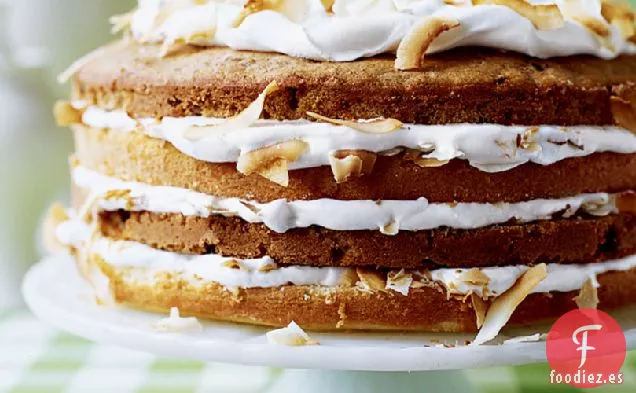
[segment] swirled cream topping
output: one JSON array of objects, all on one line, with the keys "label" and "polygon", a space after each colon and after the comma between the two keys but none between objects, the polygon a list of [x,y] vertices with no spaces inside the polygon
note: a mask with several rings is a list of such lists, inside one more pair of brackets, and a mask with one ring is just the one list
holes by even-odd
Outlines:
[{"label": "swirled cream topping", "polygon": [[349,61],[382,53],[393,53],[401,42],[428,20],[452,21],[445,29],[428,29],[433,33],[431,41],[425,49],[425,53],[435,53],[462,46],[481,46],[513,51],[541,58],[587,54],[609,59],[624,53],[636,53],[636,46],[629,41],[633,38],[633,15],[623,7],[617,7],[604,0],[336,0],[140,0],[137,9],[127,17],[113,19],[118,28],[129,23],[134,39],[143,42],[164,43],[167,52],[173,44],[183,43],[229,47],[234,49],[281,53],[302,58],[332,61]]}]

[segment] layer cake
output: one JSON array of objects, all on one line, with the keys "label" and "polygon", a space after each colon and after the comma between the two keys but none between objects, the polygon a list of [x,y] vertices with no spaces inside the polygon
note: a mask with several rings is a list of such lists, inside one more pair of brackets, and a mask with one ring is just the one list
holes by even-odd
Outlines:
[{"label": "layer cake", "polygon": [[124,30],[124,37],[82,58],[61,78],[72,78],[72,100],[57,103],[55,113],[60,125],[72,127],[77,149],[70,161],[73,195],[72,209],[54,206],[48,221],[50,247],[71,250],[83,275],[94,285],[98,296],[137,308],[164,312],[176,306],[181,313],[205,318],[279,327],[294,321],[306,329],[413,330],[451,332],[479,331],[475,343],[489,342],[505,324],[532,324],[555,318],[575,307],[617,308],[636,302],[636,54],[634,14],[627,6],[607,1],[560,0],[553,4],[520,0],[441,1],[437,0],[253,0],[243,1],[147,0],[130,13],[112,18],[116,30]]}]

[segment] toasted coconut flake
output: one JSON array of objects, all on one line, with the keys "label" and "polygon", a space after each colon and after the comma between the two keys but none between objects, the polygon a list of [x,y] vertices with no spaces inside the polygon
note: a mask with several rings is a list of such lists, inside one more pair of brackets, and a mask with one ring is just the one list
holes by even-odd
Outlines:
[{"label": "toasted coconut flake", "polygon": [[240,270],[247,271],[248,269],[244,266],[240,264],[237,260],[233,259],[229,259],[224,261],[221,263],[221,266],[232,269],[236,270]]},{"label": "toasted coconut flake", "polygon": [[371,290],[384,291],[386,288],[386,278],[384,274],[376,270],[370,270],[358,268],[355,270],[360,281],[359,282],[361,288],[367,290]]},{"label": "toasted coconut flake", "polygon": [[395,68],[398,70],[411,70],[420,68],[422,64],[422,60],[429,47],[442,33],[460,27],[459,21],[453,18],[433,17],[425,18],[411,29],[399,44],[396,55]]},{"label": "toasted coconut flake", "polygon": [[339,281],[339,285],[341,285],[349,287],[355,286],[356,284],[359,280],[359,278],[355,270],[356,269],[347,269],[343,275],[341,277]]},{"label": "toasted coconut flake", "polygon": [[405,152],[403,158],[423,168],[434,168],[443,166],[449,163],[449,160],[439,160],[435,158],[427,157],[421,157],[425,153],[420,150],[414,149],[405,149]]},{"label": "toasted coconut flake", "polygon": [[433,153],[436,149],[436,148],[435,144],[429,143],[422,143],[424,144],[419,144],[418,148],[411,150],[417,151],[422,154],[429,154]]},{"label": "toasted coconut flake", "polygon": [[449,160],[440,160],[433,158],[419,158],[412,161],[420,167],[427,168],[434,168],[443,166],[449,163]]},{"label": "toasted coconut flake", "polygon": [[344,126],[366,134],[384,134],[396,131],[403,127],[403,123],[398,120],[390,118],[386,119],[382,118],[368,120],[354,121],[335,119],[320,115],[313,112],[307,112],[307,115],[317,120],[335,125]]},{"label": "toasted coconut flake", "polygon": [[266,333],[267,340],[271,344],[291,346],[319,345],[319,342],[309,337],[306,332],[293,321],[287,326],[287,327],[270,331]]},{"label": "toasted coconut flake", "polygon": [[636,34],[636,30],[634,24],[635,16],[634,12],[629,5],[614,2],[607,0],[601,1],[601,13],[604,19],[618,29],[624,39],[628,39],[632,37]]},{"label": "toasted coconut flake", "polygon": [[198,41],[205,41],[212,40],[216,34],[216,26],[206,27],[206,30],[197,31],[192,33],[185,37],[174,36],[166,37],[164,40],[158,53],[158,58],[164,58],[174,54],[185,48],[188,44]]},{"label": "toasted coconut flake", "polygon": [[599,303],[598,292],[593,278],[589,278],[585,282],[581,288],[579,294],[573,299],[579,308],[591,308],[596,309]]},{"label": "toasted coconut flake", "polygon": [[473,0],[473,6],[486,5],[496,5],[505,6],[511,9],[520,15],[526,18],[539,30],[548,30],[560,28],[564,26],[564,19],[559,8],[556,4],[545,4],[533,5],[524,0]]},{"label": "toasted coconut flake", "polygon": [[487,302],[480,297],[477,293],[472,293],[470,294],[472,306],[475,312],[476,316],[476,322],[477,330],[481,328],[484,322],[488,306]]},{"label": "toasted coconut flake", "polygon": [[258,207],[251,203],[244,201],[239,201],[239,203],[248,209],[253,213],[257,215],[259,215],[261,211]]},{"label": "toasted coconut flake", "polygon": [[205,210],[209,213],[207,214],[216,215],[221,215],[227,217],[231,217],[239,215],[237,212],[230,211],[219,207],[215,207],[210,204],[208,204],[205,208]]},{"label": "toasted coconut flake", "polygon": [[617,125],[626,129],[636,134],[636,110],[631,102],[620,97],[612,96],[610,100],[611,107],[611,111],[613,116],[614,121]]},{"label": "toasted coconut flake", "polygon": [[[190,43],[200,40],[210,40],[214,38],[217,29],[215,17],[210,17],[206,26],[201,26],[194,24],[181,24],[178,26],[171,26],[169,30],[169,34],[163,34],[163,41],[159,52],[157,56],[161,58],[172,54]],[[152,27],[149,32],[160,32],[165,25],[169,22],[170,18],[180,11],[187,9],[193,5],[202,5],[208,3],[203,1],[181,0],[173,0],[169,1],[165,1],[154,20]],[[152,42],[151,33],[149,35],[140,39],[141,42]],[[216,12],[216,8],[212,11]]]},{"label": "toasted coconut flake", "polygon": [[353,178],[362,176],[371,173],[376,161],[376,157],[375,153],[359,150],[341,150],[331,153],[329,156],[329,160],[334,177],[337,183],[343,183]]},{"label": "toasted coconut flake", "polygon": [[282,6],[284,5],[284,0],[247,0],[239,14],[232,23],[232,27],[238,28],[249,15],[266,10],[273,10],[280,11]]},{"label": "toasted coconut flake", "polygon": [[185,332],[203,332],[203,327],[195,317],[181,317],[178,307],[172,307],[170,311],[170,316],[150,325],[151,329],[161,332],[172,332],[176,333]]},{"label": "toasted coconut flake", "polygon": [[[573,20],[575,20],[598,36],[605,38],[609,37],[610,31],[607,25],[602,21],[598,19],[591,17],[574,17]],[[605,43],[605,46],[609,46],[609,43]]]},{"label": "toasted coconut flake", "polygon": [[110,200],[125,201],[125,210],[132,211],[137,204],[135,200],[131,195],[132,191],[129,189],[118,189],[114,190],[110,190],[106,192],[99,198],[105,201]]},{"label": "toasted coconut flake", "polygon": [[459,275],[458,280],[473,285],[482,285],[484,286],[489,284],[490,280],[489,276],[488,276],[479,269],[475,268],[468,270],[464,271]]},{"label": "toasted coconut flake", "polygon": [[245,109],[237,115],[230,118],[225,122],[221,124],[209,126],[194,126],[187,128],[184,132],[184,137],[190,140],[195,141],[202,139],[213,134],[224,133],[246,129],[259,119],[263,110],[266,98],[270,94],[276,91],[279,87],[276,81],[271,81],[257,98]]},{"label": "toasted coconut flake", "polygon": [[625,192],[617,195],[615,201],[616,208],[619,212],[624,213],[636,214],[636,193],[632,191],[628,191],[630,192]]},{"label": "toasted coconut flake", "polygon": [[610,36],[610,32],[609,27],[605,21],[601,20],[586,12],[585,8],[583,8],[578,0],[564,0],[561,4],[561,9],[564,15],[567,19],[575,21],[583,26],[599,37],[606,38]]},{"label": "toasted coconut flake", "polygon": [[431,286],[430,285],[430,283],[426,281],[421,281],[421,280],[419,281],[415,281],[411,284],[411,288],[416,289],[427,287]]},{"label": "toasted coconut flake", "polygon": [[[462,303],[466,303],[468,299],[470,299],[472,296],[472,291],[469,292],[469,293],[462,295],[460,294],[456,295],[452,295],[453,298],[458,300],[462,302]],[[471,302],[472,304],[472,301]]]},{"label": "toasted coconut flake", "polygon": [[278,269],[278,265],[274,262],[271,260],[269,260],[258,268],[258,271],[261,272],[265,273],[276,270]]},{"label": "toasted coconut flake", "polygon": [[402,295],[407,296],[413,280],[412,274],[406,273],[404,269],[399,270],[398,272],[392,271],[388,273],[386,282],[385,289],[395,291],[402,294]]},{"label": "toasted coconut flake", "polygon": [[335,2],[335,0],[321,0],[321,2],[324,8],[327,13],[333,13],[333,6]]},{"label": "toasted coconut flake", "polygon": [[331,154],[330,153],[329,159],[333,175],[337,183],[341,183],[345,182],[351,178],[358,177],[362,175],[362,160],[357,156],[353,155],[349,155],[343,158],[338,158]]},{"label": "toasted coconut flake", "polygon": [[[611,197],[607,200],[603,200],[601,199],[588,201],[584,203],[580,206],[580,210],[584,211],[587,214],[598,217],[605,216],[612,213],[615,209],[620,211],[616,205],[616,198]],[[574,209],[568,205],[564,212],[562,216],[566,218],[574,216],[579,209]],[[610,203],[613,201],[615,203]]]},{"label": "toasted coconut flake", "polygon": [[106,200],[121,199],[127,199],[131,198],[131,193],[133,192],[129,189],[114,189],[116,190],[112,190],[106,191],[103,195],[102,199]]},{"label": "toasted coconut flake", "polygon": [[265,9],[265,0],[247,0],[242,9],[238,15],[232,23],[232,27],[238,28],[248,16],[254,13],[259,12]]},{"label": "toasted coconut flake", "polygon": [[391,149],[390,149],[379,152],[377,154],[382,156],[391,157],[396,156],[404,152],[406,148],[402,147],[396,147]]},{"label": "toasted coconut flake", "polygon": [[288,171],[288,165],[286,160],[279,159],[274,161],[270,164],[257,171],[258,174],[274,183],[278,184],[282,186],[287,187],[289,182]]},{"label": "toasted coconut flake", "polygon": [[517,307],[540,282],[544,280],[547,275],[547,269],[545,264],[539,264],[527,270],[515,283],[512,287],[503,294],[496,298],[488,309],[483,325],[476,337],[472,345],[481,345],[495,338],[508,321]]},{"label": "toasted coconut flake", "polygon": [[306,142],[298,140],[291,140],[274,145],[249,152],[240,156],[237,163],[237,170],[246,175],[257,173],[273,182],[283,186],[288,186],[288,162],[294,162],[303,154],[307,151],[309,146]]},{"label": "toasted coconut flake", "polygon": [[379,228],[380,232],[385,235],[393,236],[399,233],[399,226],[398,222],[394,219],[393,218],[390,222],[384,225]]},{"label": "toasted coconut flake", "polygon": [[503,343],[506,344],[512,344],[542,341],[548,338],[546,333],[535,333],[535,334],[527,336],[520,336],[505,340]]},{"label": "toasted coconut flake", "polygon": [[64,207],[60,203],[55,203],[49,207],[48,211],[43,224],[43,242],[46,250],[52,253],[63,251],[68,249],[68,246],[60,242],[56,234],[56,231],[59,225],[69,220],[70,219]]},{"label": "toasted coconut flake", "polygon": [[63,127],[67,127],[73,125],[82,123],[82,117],[85,110],[75,108],[69,101],[59,100],[54,104],[54,117],[58,126]]},{"label": "toasted coconut flake", "polygon": [[527,129],[522,134],[518,134],[515,141],[516,147],[525,150],[529,152],[533,152],[541,150],[541,146],[537,141],[537,135],[539,131],[538,127],[534,126]]}]

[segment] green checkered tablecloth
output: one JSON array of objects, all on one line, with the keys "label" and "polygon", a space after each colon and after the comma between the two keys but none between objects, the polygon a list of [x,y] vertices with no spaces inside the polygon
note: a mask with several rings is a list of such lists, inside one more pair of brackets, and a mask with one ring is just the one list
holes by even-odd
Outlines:
[{"label": "green checkered tablecloth", "polygon": [[[280,370],[263,367],[253,367],[161,358],[148,354],[107,345],[96,344],[54,329],[41,323],[26,311],[0,312],[0,393],[98,392],[137,393],[198,392],[247,393],[263,392],[280,374]],[[515,367],[506,367],[470,370],[466,371],[467,378],[485,393],[512,392],[522,393],[555,391],[560,392],[579,392],[579,390],[563,385],[548,385],[549,368],[546,364]],[[636,351],[628,355],[624,368],[625,384],[598,388],[593,392],[636,392]]]}]

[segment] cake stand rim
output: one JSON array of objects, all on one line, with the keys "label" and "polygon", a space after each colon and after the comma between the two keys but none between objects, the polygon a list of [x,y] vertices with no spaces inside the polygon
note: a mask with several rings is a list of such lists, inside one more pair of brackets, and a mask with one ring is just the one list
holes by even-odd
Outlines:
[{"label": "cake stand rim", "polygon": [[[152,321],[150,314],[119,307],[102,307],[89,299],[84,288],[68,284],[69,275],[75,274],[74,280],[80,280],[70,255],[57,255],[44,258],[30,269],[23,280],[22,291],[26,303],[35,316],[54,327],[102,344],[109,344],[171,357],[240,364],[289,368],[356,371],[427,371],[458,370],[471,368],[528,364],[546,361],[545,342],[526,342],[522,343],[444,348],[420,345],[408,345],[403,347],[392,345],[384,345],[376,340],[372,344],[343,340],[334,345],[324,345],[293,347],[269,344],[263,338],[267,329],[257,329],[252,338],[249,333],[238,340],[226,339],[245,327],[230,328],[226,323],[206,323],[204,330],[212,334],[204,337],[193,333],[162,333],[150,329],[149,324],[141,325],[136,321]],[[628,349],[636,348],[636,328],[625,331]],[[220,337],[214,337],[215,331]]]}]

